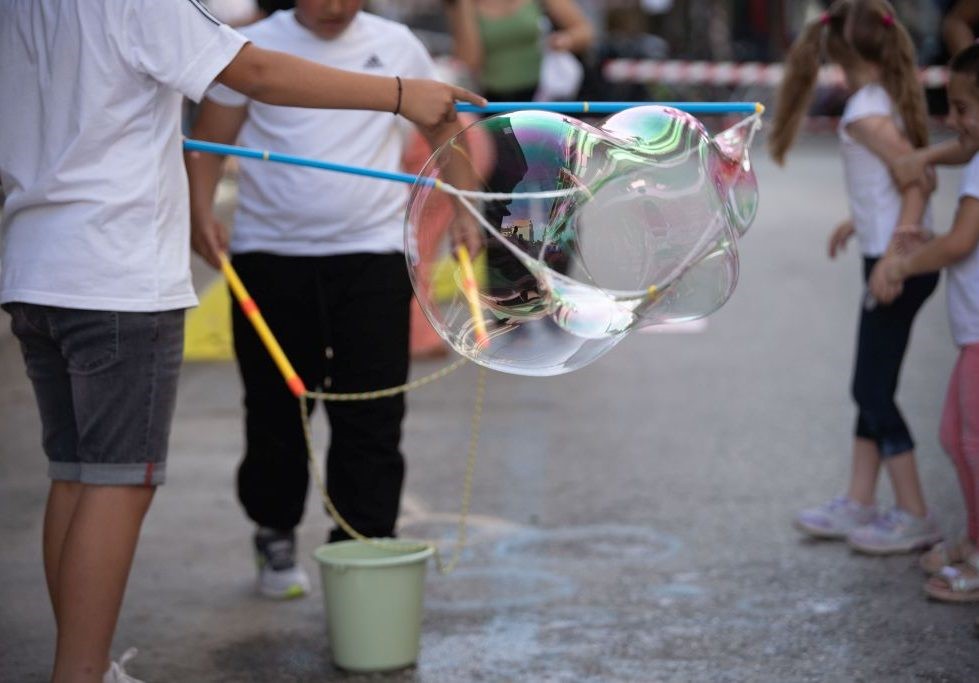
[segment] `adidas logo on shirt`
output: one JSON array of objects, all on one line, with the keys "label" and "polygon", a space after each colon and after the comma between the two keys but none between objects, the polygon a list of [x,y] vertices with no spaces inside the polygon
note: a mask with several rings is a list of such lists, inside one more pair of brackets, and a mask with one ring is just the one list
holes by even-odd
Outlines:
[{"label": "adidas logo on shirt", "polygon": [[368,69],[375,68],[380,68],[384,66],[382,61],[380,59],[376,54],[372,54],[367,60],[364,65],[364,68]]}]

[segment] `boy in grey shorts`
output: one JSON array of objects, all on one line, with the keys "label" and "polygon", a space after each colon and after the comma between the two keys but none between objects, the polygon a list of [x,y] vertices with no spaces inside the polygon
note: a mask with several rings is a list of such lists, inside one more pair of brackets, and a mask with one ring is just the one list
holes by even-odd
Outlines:
[{"label": "boy in grey shorts", "polygon": [[184,309],[146,313],[85,310],[16,303],[3,305],[11,315],[11,329],[20,342],[28,374],[33,384],[43,426],[43,445],[49,461],[48,474],[52,480],[104,486],[132,485],[153,486],[164,483],[168,434],[174,407],[183,346]]},{"label": "boy in grey shorts", "polygon": [[183,310],[197,303],[189,277],[189,214],[187,181],[181,153],[180,112],[182,97],[199,100],[214,79],[259,101],[292,106],[383,110],[401,114],[423,127],[454,119],[456,99],[482,104],[486,101],[461,89],[431,81],[352,74],[252,46],[239,34],[216,21],[197,0],[36,0],[0,3],[0,183],[7,196],[0,233],[0,302],[9,310],[35,390],[52,481],[45,514],[43,540],[45,574],[58,632],[52,682],[134,681],[108,655],[142,521],[157,485],[163,482],[167,439],[174,403],[183,332]]}]

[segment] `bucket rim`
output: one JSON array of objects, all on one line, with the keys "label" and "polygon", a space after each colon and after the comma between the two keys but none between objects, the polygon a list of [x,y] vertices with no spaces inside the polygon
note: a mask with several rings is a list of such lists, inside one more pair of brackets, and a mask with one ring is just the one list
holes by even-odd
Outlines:
[{"label": "bucket rim", "polygon": [[375,539],[382,544],[390,547],[392,554],[386,557],[364,558],[338,558],[329,556],[329,552],[334,549],[356,545],[369,545],[369,547],[376,547],[355,539],[325,544],[318,547],[312,553],[313,558],[320,563],[327,566],[371,568],[395,566],[425,561],[435,553],[435,547],[425,541],[396,538],[388,539]]}]

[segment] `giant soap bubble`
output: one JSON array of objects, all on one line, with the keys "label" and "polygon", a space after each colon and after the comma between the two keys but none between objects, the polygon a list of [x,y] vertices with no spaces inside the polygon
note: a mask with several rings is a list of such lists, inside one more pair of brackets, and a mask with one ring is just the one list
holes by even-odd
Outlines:
[{"label": "giant soap bubble", "polygon": [[[746,152],[760,120],[755,115],[712,139],[696,118],[672,108],[645,105],[614,115],[597,128],[567,116],[537,111],[525,111],[491,117],[476,123],[435,152],[422,171],[409,200],[406,222],[406,252],[413,284],[421,306],[438,333],[461,354],[486,367],[521,375],[554,375],[580,368],[607,352],[634,329],[701,318],[720,308],[731,295],[738,280],[737,240],[751,224],[757,207],[757,183]],[[472,262],[458,251],[458,244],[468,244]]]}]

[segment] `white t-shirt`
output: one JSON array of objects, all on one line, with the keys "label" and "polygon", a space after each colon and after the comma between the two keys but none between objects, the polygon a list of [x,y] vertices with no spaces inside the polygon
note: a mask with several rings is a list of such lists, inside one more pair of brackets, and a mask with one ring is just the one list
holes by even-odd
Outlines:
[{"label": "white t-shirt", "polygon": [[151,311],[185,308],[196,303],[189,272],[189,213],[187,181],[182,158],[180,120],[182,95],[198,101],[217,74],[224,69],[246,42],[243,37],[215,20],[194,0],[31,0],[24,2],[3,2],[0,8],[0,181],[6,194],[0,250],[0,302],[15,301],[83,309]]},{"label": "white t-shirt", "polygon": [[[946,292],[951,331],[956,344],[962,346],[979,343],[979,249],[975,249],[967,258],[947,268]],[[979,200],[979,153],[966,166],[961,182],[960,197],[968,196]]]},{"label": "white t-shirt", "polygon": [[[230,250],[234,253],[261,251],[283,255],[319,256],[350,253],[390,253],[404,250],[403,224],[408,188],[405,184],[283,164],[243,159],[240,164],[238,204]],[[269,106],[217,84],[207,92],[207,98],[228,107],[248,106],[248,115],[237,140],[239,145],[386,171],[400,171],[404,140],[404,119],[385,112],[334,110],[330,111]],[[241,31],[259,47],[288,52],[332,67],[371,74],[434,79],[436,68],[424,47],[406,26],[360,11],[345,31],[334,40],[320,39],[298,22],[293,11],[281,11]]]},{"label": "white t-shirt", "polygon": [[[853,139],[846,130],[847,125],[861,119],[874,116],[890,116],[900,130],[904,131],[904,124],[885,89],[878,84],[870,84],[861,88],[848,99],[838,128],[844,165],[845,182],[852,216],[863,256],[880,257],[886,250],[900,216],[901,196],[891,177],[887,165],[869,149]],[[928,229],[931,225],[930,211],[926,211],[922,223]]]}]

